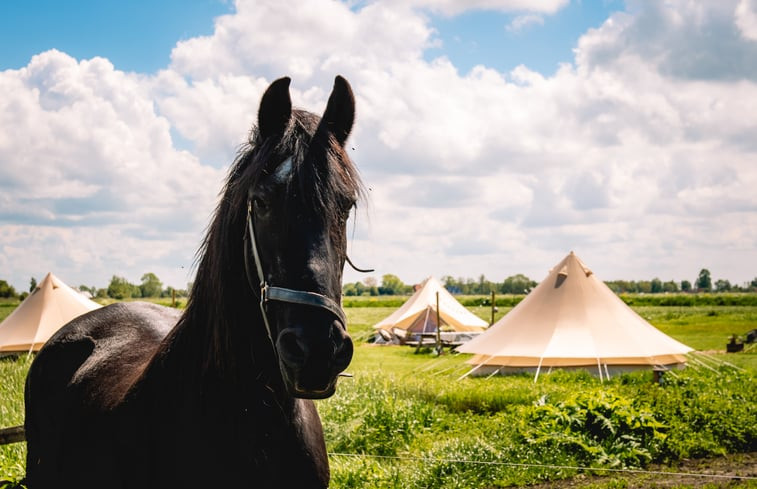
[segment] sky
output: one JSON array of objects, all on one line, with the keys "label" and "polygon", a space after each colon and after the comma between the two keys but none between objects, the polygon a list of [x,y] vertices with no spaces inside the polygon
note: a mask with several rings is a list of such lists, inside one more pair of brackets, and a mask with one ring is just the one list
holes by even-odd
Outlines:
[{"label": "sky", "polygon": [[[0,276],[21,291],[50,271],[72,286],[106,287],[114,274],[138,284],[143,273],[154,272],[165,284],[183,289],[193,278],[196,255],[230,164],[255,121],[260,97],[271,80],[290,75],[293,104],[321,114],[337,73],[349,79],[357,99],[357,118],[348,146],[369,193],[349,222],[349,255],[358,266],[376,268],[371,277],[393,274],[411,284],[431,275],[502,280],[519,272],[539,281],[572,250],[603,280],[695,280],[702,267],[718,278],[740,285],[757,277],[757,13],[757,0],[590,0],[348,0],[258,0],[78,1],[31,0],[0,3],[0,262]],[[363,280],[368,276],[345,269],[345,282]]]}]

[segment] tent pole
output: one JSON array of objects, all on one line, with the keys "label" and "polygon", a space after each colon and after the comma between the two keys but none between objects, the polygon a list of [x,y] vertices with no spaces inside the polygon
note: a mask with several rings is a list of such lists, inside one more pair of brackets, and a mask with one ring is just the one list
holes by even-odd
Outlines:
[{"label": "tent pole", "polygon": [[428,307],[425,309],[424,321],[418,340],[418,344],[416,348],[415,353],[419,353],[422,347],[424,334],[427,332],[429,311]]},{"label": "tent pole", "polygon": [[726,365],[740,371],[744,371],[744,369],[733,364],[729,362],[715,358],[709,355],[702,352],[697,351],[690,353],[695,356],[699,355],[719,365]]},{"label": "tent pole", "polygon": [[715,373],[718,373],[718,371],[710,366],[708,365],[704,362],[696,358],[692,358],[692,361],[697,364]]},{"label": "tent pole", "polygon": [[441,326],[439,304],[439,293],[437,290],[436,295],[436,347],[437,355],[441,355],[442,353],[441,335],[440,326]]},{"label": "tent pole", "polygon": [[487,377],[487,379],[492,377],[498,374],[500,374],[499,373],[503,367],[500,367]]},{"label": "tent pole", "polygon": [[600,380],[602,382],[604,382],[601,365],[600,358],[597,358],[597,363]]},{"label": "tent pole", "polygon": [[459,381],[465,378],[483,366],[484,366],[484,362],[489,360],[495,356],[493,355],[488,356],[483,362],[480,363],[469,371],[457,379]]},{"label": "tent pole", "polygon": [[539,364],[538,364],[534,379],[534,383],[536,383],[537,382],[540,371],[542,365],[543,357],[540,357]]},{"label": "tent pole", "polygon": [[495,292],[491,290],[491,317],[490,326],[494,324],[496,306],[495,305]]}]

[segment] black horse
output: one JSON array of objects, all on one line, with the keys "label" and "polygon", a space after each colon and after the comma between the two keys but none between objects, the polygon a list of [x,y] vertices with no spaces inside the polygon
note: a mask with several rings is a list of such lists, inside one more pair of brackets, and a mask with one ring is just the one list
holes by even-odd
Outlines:
[{"label": "black horse", "polygon": [[337,76],[323,117],[292,108],[287,77],[273,82],[262,97],[256,127],[231,168],[226,187],[204,241],[189,302],[184,313],[146,303],[118,303],[81,316],[62,328],[39,352],[29,372],[26,385],[27,483],[31,489],[59,487],[111,489],[139,487],[171,488],[214,487],[307,488],[329,486],[329,468],[320,420],[312,399],[333,395],[338,375],[348,366],[354,352],[340,304],[342,271],[346,258],[346,219],[362,192],[358,175],[344,148],[354,120],[354,97],[347,81]]}]

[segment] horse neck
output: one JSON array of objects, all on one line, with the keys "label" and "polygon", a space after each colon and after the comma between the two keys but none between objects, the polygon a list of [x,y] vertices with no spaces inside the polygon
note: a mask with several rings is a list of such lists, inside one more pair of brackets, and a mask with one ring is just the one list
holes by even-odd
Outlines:
[{"label": "horse neck", "polygon": [[[283,394],[277,362],[267,332],[257,299],[244,278],[243,266],[219,263],[209,270],[206,263],[201,262],[187,308],[176,329],[176,337],[170,350],[176,350],[176,357],[191,357],[181,361],[195,365],[195,374],[201,382],[236,388],[242,385],[264,384],[278,393]],[[220,277],[222,270],[233,270],[234,276]]]},{"label": "horse neck", "polygon": [[245,253],[244,242],[246,215],[240,190],[249,187],[244,183],[229,181],[206,237],[187,307],[175,330],[175,337],[168,340],[171,344],[168,350],[177,350],[176,357],[189,357],[178,362],[195,366],[195,376],[206,384],[213,383],[232,386],[266,384],[285,396],[277,362],[259,306],[259,300],[248,281],[245,271]]}]

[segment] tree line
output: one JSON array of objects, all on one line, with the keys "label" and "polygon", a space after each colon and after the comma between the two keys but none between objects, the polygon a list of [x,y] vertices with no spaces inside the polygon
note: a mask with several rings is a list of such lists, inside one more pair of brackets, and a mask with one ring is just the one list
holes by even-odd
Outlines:
[{"label": "tree line", "polygon": [[[685,280],[678,282],[671,280],[665,282],[656,277],[651,280],[632,281],[618,280],[604,282],[614,293],[647,293],[704,292],[757,292],[757,276],[751,281],[740,286],[723,279],[713,280],[709,269],[701,269],[696,279],[692,282]],[[139,285],[131,283],[124,277],[113,275],[107,287],[100,288],[80,285],[77,290],[89,293],[94,297],[118,299],[169,297],[187,297],[192,284],[188,284],[186,289],[175,289],[170,286],[164,287],[163,282],[153,273],[149,272],[142,275]],[[459,277],[443,276],[441,281],[447,290],[454,294],[469,295],[509,294],[524,295],[539,284],[522,274],[511,275],[500,282],[488,280],[482,273],[477,279]],[[369,277],[361,282],[344,283],[342,291],[345,296],[409,295],[414,292],[416,284],[405,284],[398,276],[391,274],[384,274],[380,282],[374,277]],[[4,280],[0,279],[0,298],[23,299],[37,287],[37,281],[33,276],[30,281],[29,291],[17,292],[15,288]]]},{"label": "tree line", "polygon": [[[139,285],[131,283],[124,277],[113,275],[107,287],[100,288],[92,286],[81,285],[73,288],[97,298],[110,298],[120,300],[134,298],[186,297],[191,286],[191,282],[186,289],[176,289],[170,286],[165,287],[161,280],[152,271],[142,275]],[[17,299],[23,300],[38,286],[36,278],[32,277],[30,281],[29,290],[19,292],[4,280],[0,280],[0,298]]]},{"label": "tree line", "polygon": [[[606,285],[616,293],[648,293],[705,292],[757,292],[757,276],[751,281],[740,286],[724,279],[713,280],[709,269],[701,269],[695,281],[683,280],[679,282],[671,280],[665,282],[656,277],[651,280],[629,281],[623,280],[605,281]],[[490,281],[482,274],[477,279],[447,276],[443,276],[441,281],[447,290],[453,294],[470,295],[487,295],[493,292],[499,294],[526,294],[539,284],[521,273],[507,277],[502,282]],[[361,282],[346,283],[343,287],[343,295],[351,296],[409,295],[414,291],[414,285],[405,283],[394,274],[383,275],[380,284],[375,277],[369,277]]]},{"label": "tree line", "polygon": [[[442,277],[441,281],[447,290],[454,294],[473,295],[489,294],[492,292],[506,294],[525,294],[538,284],[520,273],[507,278],[500,282],[493,282],[486,279],[484,275],[480,275],[478,280],[460,277],[456,278],[448,275]],[[346,283],[343,287],[343,295],[349,296],[409,295],[415,290],[415,284],[405,284],[398,276],[391,274],[382,275],[380,285],[375,277],[370,277],[361,282]]]},{"label": "tree line", "polygon": [[729,280],[721,279],[713,280],[711,273],[708,269],[701,269],[696,279],[693,283],[687,280],[683,280],[680,282],[670,281],[664,282],[657,278],[647,281],[628,281],[618,280],[605,282],[615,293],[652,293],[685,292],[753,292],[757,291],[757,277],[751,281],[742,285],[732,284]]}]

